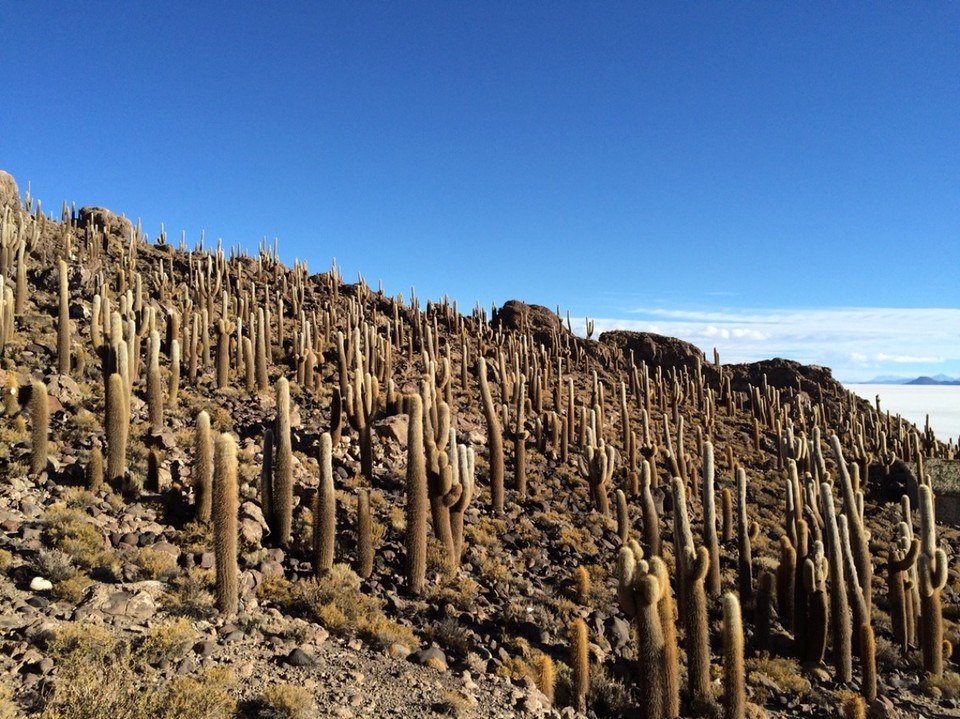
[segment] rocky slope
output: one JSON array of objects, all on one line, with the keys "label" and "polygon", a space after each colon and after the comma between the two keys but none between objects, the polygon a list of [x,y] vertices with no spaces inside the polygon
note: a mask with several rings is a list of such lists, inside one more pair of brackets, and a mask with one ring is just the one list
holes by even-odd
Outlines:
[{"label": "rocky slope", "polygon": [[[822,435],[823,471],[839,473],[827,439],[832,430],[841,437],[847,462],[866,476],[864,522],[870,533],[879,696],[870,706],[876,716],[952,716],[959,682],[952,663],[934,680],[925,675],[917,648],[902,655],[893,644],[885,566],[902,515],[884,481],[893,466],[908,473],[919,455],[944,456],[953,452],[908,425],[879,415],[832,380],[828,370],[777,359],[751,365],[723,365],[684,342],[651,334],[609,332],[596,341],[575,337],[552,310],[512,300],[490,317],[457,315],[450,305],[404,301],[341,282],[335,270],[317,275],[284,266],[265,249],[256,257],[226,257],[217,250],[144,243],[131,223],[101,208],[64,209],[58,222],[22,204],[13,179],[0,173],[0,270],[5,282],[2,338],[3,440],[0,444],[0,668],[10,695],[0,700],[0,716],[40,713],[50,716],[538,716],[575,713],[577,701],[567,628],[578,617],[588,625],[590,681],[584,711],[594,716],[646,716],[635,627],[618,600],[618,557],[625,533],[652,553],[637,484],[645,459],[653,472],[652,496],[667,566],[675,568],[673,473],[684,477],[694,537],[704,536],[701,438],[713,441],[718,493],[734,489],[734,466],[743,467],[749,484],[745,509],[756,529],[752,544],[752,596],[780,562],[788,463],[815,473],[818,453],[783,438]],[[424,591],[411,593],[408,480],[409,393],[425,393],[436,426],[447,411],[455,439],[476,452],[476,490],[463,508],[463,561],[453,567],[436,525],[445,517],[431,512]],[[834,717],[862,687],[859,659],[849,681],[838,681],[832,645],[823,663],[797,661],[790,623],[774,608],[770,640],[762,650],[757,630],[761,602],[741,593],[746,630],[746,689],[749,711],[780,717]],[[197,417],[207,412],[214,432],[230,433],[238,444],[239,607],[226,616],[215,607],[214,535],[202,516]],[[683,614],[678,615],[680,716],[719,716],[723,685],[720,602],[711,594],[708,602],[710,701],[693,703],[686,687],[690,662]],[[108,434],[107,368],[123,369],[114,349],[123,336],[130,434],[123,473],[96,486],[97,457],[119,443]],[[333,569],[318,569],[313,535],[323,433],[340,431],[332,450],[336,526]],[[276,488],[281,448],[264,444],[267,427],[280,437],[277,403],[279,377],[290,381],[290,540],[278,535],[278,508],[264,496]],[[496,470],[478,384],[478,358],[485,363],[504,447],[506,484],[503,510],[498,512],[490,481]],[[940,525],[937,536],[951,567],[941,597],[947,639],[957,638],[956,529]],[[719,544],[722,591],[739,588],[736,535]],[[598,486],[586,458],[610,448],[610,473]],[[66,266],[67,345],[59,343],[61,257]],[[357,518],[360,496],[369,498],[373,526],[365,531]],[[365,535],[374,543],[372,572],[363,571],[360,550]],[[45,439],[37,434],[42,401],[50,413]],[[149,378],[153,328],[159,380]],[[617,523],[617,488],[624,491],[626,518]],[[370,394],[367,409],[350,400]],[[172,339],[182,354],[175,367]],[[432,483],[443,473],[428,466]]]}]

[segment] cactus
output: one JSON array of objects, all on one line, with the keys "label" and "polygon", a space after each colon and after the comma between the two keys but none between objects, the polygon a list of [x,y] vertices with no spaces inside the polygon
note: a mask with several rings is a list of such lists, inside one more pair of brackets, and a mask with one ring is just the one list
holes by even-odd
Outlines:
[{"label": "cactus", "polygon": [[99,446],[95,444],[92,448],[85,473],[86,486],[89,491],[94,493],[98,492],[103,483],[104,477],[104,460],[102,452]]},{"label": "cactus", "polygon": [[592,582],[588,569],[582,565],[578,565],[575,572],[575,583],[577,599],[581,605],[588,606],[590,594],[592,590]]},{"label": "cactus", "polygon": [[617,523],[617,532],[620,539],[621,543],[625,543],[629,537],[630,524],[627,500],[626,496],[622,490],[618,489],[616,491]]},{"label": "cactus", "polygon": [[491,496],[493,509],[496,514],[501,515],[504,510],[504,462],[503,439],[500,421],[496,411],[487,379],[487,365],[482,356],[477,359],[477,372],[484,412],[487,425]]},{"label": "cactus", "polygon": [[676,631],[675,607],[669,581],[669,571],[664,561],[659,556],[651,557],[649,565],[651,573],[656,576],[659,590],[658,612],[663,640],[663,660],[660,666],[663,676],[663,706],[667,717],[675,717],[679,715],[679,676],[678,649]]},{"label": "cactus", "polygon": [[731,541],[734,535],[733,504],[733,496],[730,487],[723,487],[721,494],[722,522],[721,533],[722,541],[727,542]]},{"label": "cactus", "polygon": [[129,429],[129,417],[123,378],[117,373],[113,373],[109,376],[106,395],[106,419],[105,424],[107,443],[107,480],[116,486],[120,485],[124,480],[126,472],[126,448]]},{"label": "cactus", "polygon": [[745,602],[750,601],[753,595],[752,552],[752,539],[755,539],[760,528],[755,522],[750,523],[747,513],[746,473],[742,467],[737,467],[735,472],[738,497],[738,524],[737,528],[738,538],[738,586],[740,598]]},{"label": "cactus", "polygon": [[545,653],[539,653],[535,660],[535,680],[537,687],[547,700],[549,705],[553,705],[555,690],[555,666],[551,656]]},{"label": "cactus", "polygon": [[825,556],[822,542],[816,540],[812,554],[803,563],[803,585],[808,595],[806,605],[808,610],[803,645],[803,659],[807,662],[817,664],[822,662],[826,647],[827,633],[828,603],[826,592],[826,580],[829,570],[829,565]]},{"label": "cactus", "polygon": [[862,674],[862,682],[861,691],[866,702],[872,702],[877,696],[877,673],[874,631],[869,623],[865,623],[860,626],[859,639]]},{"label": "cactus", "polygon": [[214,444],[211,430],[209,413],[202,411],[197,416],[195,432],[194,462],[192,479],[195,496],[196,516],[198,521],[205,523],[210,522],[212,507],[212,487],[214,475]]},{"label": "cactus", "polygon": [[920,551],[917,561],[920,601],[920,629],[919,636],[924,670],[934,677],[943,676],[944,655],[943,624],[941,602],[941,592],[947,581],[947,560],[945,551],[936,547],[934,501],[933,493],[929,484],[923,484],[918,487],[920,516]]},{"label": "cactus", "polygon": [[774,592],[775,580],[774,574],[768,571],[764,571],[760,575],[756,597],[754,615],[755,632],[754,637],[754,644],[757,651],[769,651],[771,646],[771,637],[773,618]]},{"label": "cactus", "polygon": [[651,555],[660,555],[662,550],[659,528],[659,519],[652,493],[651,484],[651,467],[648,461],[644,460],[640,477],[641,508],[643,521],[643,531],[644,541]]},{"label": "cactus", "polygon": [[291,406],[288,380],[282,376],[276,381],[277,410],[275,436],[276,448],[272,501],[273,505],[270,514],[274,522],[271,528],[280,546],[288,546],[291,541],[293,494],[293,459],[290,414]]},{"label": "cactus", "polygon": [[686,573],[685,583],[687,595],[684,620],[686,635],[686,648],[688,671],[688,688],[693,706],[702,706],[710,703],[712,697],[710,687],[710,659],[709,634],[705,580],[709,573],[710,561],[709,549],[701,545],[696,551],[689,547],[684,550],[687,555],[683,563]]},{"label": "cactus", "polygon": [[722,598],[723,628],[723,666],[724,670],[723,685],[723,719],[744,719],[746,704],[745,694],[744,643],[740,602],[734,593],[725,593]]},{"label": "cactus", "polygon": [[589,651],[587,625],[582,618],[577,617],[571,623],[568,630],[570,649],[570,663],[572,671],[572,688],[575,699],[577,710],[582,713],[586,712],[586,699],[589,688]]},{"label": "cactus", "polygon": [[797,552],[789,538],[781,535],[780,542],[780,559],[776,574],[776,590],[778,615],[783,626],[788,629],[794,629],[794,615],[796,590],[795,586],[797,571]]},{"label": "cactus", "polygon": [[38,475],[46,470],[48,458],[48,446],[49,424],[50,419],[46,385],[42,382],[34,381],[31,386],[29,404],[29,409],[31,424],[31,455],[30,474]]},{"label": "cactus", "polygon": [[159,364],[160,342],[159,331],[153,330],[150,336],[150,341],[148,345],[149,359],[147,374],[147,401],[149,422],[154,429],[160,429],[163,424],[163,414],[164,408],[161,377]]},{"label": "cactus", "polygon": [[216,579],[216,607],[220,613],[229,616],[237,612],[239,576],[237,559],[238,523],[237,449],[235,439],[229,433],[222,433],[216,441],[213,487],[213,526]]},{"label": "cactus", "polygon": [[336,533],[336,504],[332,464],[332,445],[329,433],[321,434],[319,457],[320,478],[313,511],[314,520],[313,533],[314,571],[317,576],[324,574],[333,567]]},{"label": "cactus", "polygon": [[592,503],[595,509],[605,516],[609,514],[609,506],[606,489],[609,484],[616,467],[616,452],[612,445],[605,445],[601,439],[597,445],[588,442],[583,455],[579,458],[579,467],[581,472],[588,481]]},{"label": "cactus", "polygon": [[709,565],[706,580],[706,590],[711,597],[719,597],[721,589],[719,551],[716,520],[714,447],[710,441],[704,441],[702,447],[702,484],[703,530],[704,545],[708,551]]},{"label": "cactus", "polygon": [[66,262],[61,258],[58,262],[59,286],[59,309],[57,335],[58,363],[58,372],[63,375],[69,375],[71,367],[71,323],[69,317],[68,271]]},{"label": "cactus", "polygon": [[[843,498],[843,512],[848,518],[849,531],[853,562],[858,580],[857,583],[862,593],[865,616],[863,620],[868,622],[872,603],[872,583],[873,569],[869,549],[868,537],[858,507],[862,507],[863,496],[856,486],[855,476],[849,472],[843,456],[840,440],[836,434],[831,434],[830,442],[837,467],[839,482]],[[854,464],[854,473],[858,470]]]},{"label": "cactus", "polygon": [[357,523],[357,573],[360,578],[365,579],[371,576],[373,570],[374,556],[372,521],[369,490],[365,488],[359,491],[357,507],[358,514]]},{"label": "cactus", "polygon": [[450,515],[451,535],[454,547],[455,566],[459,568],[463,550],[463,517],[473,497],[475,489],[475,461],[473,449],[464,445],[457,445],[458,463],[458,472],[461,489],[460,495],[456,502],[450,507]]},{"label": "cactus", "polygon": [[274,435],[272,428],[267,427],[264,431],[263,441],[261,475],[260,482],[260,498],[261,510],[268,527],[272,529],[276,526],[273,514],[273,483],[274,473],[273,469]]},{"label": "cactus", "polygon": [[898,527],[898,539],[888,552],[887,569],[888,594],[890,605],[889,611],[894,642],[899,645],[902,653],[906,654],[913,640],[912,632],[910,630],[913,618],[912,595],[909,591],[912,580],[908,573],[915,563],[919,554],[920,544],[919,539],[910,536],[910,531],[907,523],[901,522]]},{"label": "cactus", "polygon": [[423,404],[419,394],[411,394],[406,397],[405,403],[408,409],[408,444],[406,478],[406,549],[407,555],[406,562],[408,589],[412,595],[419,596],[424,589],[426,570],[426,514],[428,499],[426,464],[423,441]]},{"label": "cactus", "polygon": [[846,582],[844,577],[841,542],[837,518],[835,510],[831,485],[825,482],[821,484],[820,493],[824,521],[831,581],[830,604],[831,630],[833,657],[839,681],[850,682],[852,677],[852,632]]}]

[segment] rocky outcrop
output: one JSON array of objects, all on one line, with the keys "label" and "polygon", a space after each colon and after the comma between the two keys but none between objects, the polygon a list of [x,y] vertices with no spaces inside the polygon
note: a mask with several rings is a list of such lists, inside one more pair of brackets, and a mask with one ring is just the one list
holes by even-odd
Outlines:
[{"label": "rocky outcrop", "polygon": [[661,365],[664,369],[685,367],[693,369],[699,360],[703,366],[703,352],[694,345],[679,339],[653,333],[616,330],[602,333],[599,339],[600,343],[619,348],[626,357],[632,352],[635,363],[645,362],[649,366]]},{"label": "rocky outcrop", "polygon": [[12,175],[0,169],[0,210],[6,207],[18,209],[21,207],[19,191],[15,180]]},{"label": "rocky outcrop", "polygon": [[556,313],[541,305],[527,304],[519,300],[509,300],[500,309],[495,312],[491,323],[493,327],[509,331],[513,330],[522,331],[529,330],[532,334],[535,341],[548,347],[553,346],[554,338],[559,335],[571,334],[565,327],[562,320]]},{"label": "rocky outcrop", "polygon": [[86,206],[79,209],[79,225],[84,228],[93,227],[109,236],[116,237],[128,241],[134,228],[129,218],[117,215],[106,208],[94,206]]}]

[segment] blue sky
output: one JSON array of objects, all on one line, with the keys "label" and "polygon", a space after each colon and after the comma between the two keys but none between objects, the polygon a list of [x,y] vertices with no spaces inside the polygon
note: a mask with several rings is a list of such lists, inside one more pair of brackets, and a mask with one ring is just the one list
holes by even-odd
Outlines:
[{"label": "blue sky", "polygon": [[63,200],[102,205],[141,221],[152,237],[164,222],[168,234],[255,249],[261,237],[278,238],[283,260],[304,259],[314,271],[326,270],[334,256],[348,281],[361,271],[369,283],[408,297],[412,285],[422,299],[448,294],[466,308],[518,298],[596,319],[598,329],[625,327],[675,334],[736,362],[779,355],[832,367],[843,381],[889,374],[960,374],[960,288],[956,273],[960,230],[960,5],[953,3],[450,2],[250,3],[63,3],[2,1],[0,164],[53,211]]}]

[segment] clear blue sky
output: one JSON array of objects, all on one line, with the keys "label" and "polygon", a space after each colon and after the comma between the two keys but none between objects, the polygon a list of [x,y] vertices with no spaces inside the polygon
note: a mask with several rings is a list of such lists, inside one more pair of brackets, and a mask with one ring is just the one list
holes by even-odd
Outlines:
[{"label": "clear blue sky", "polygon": [[334,256],[349,281],[359,270],[373,286],[381,277],[387,292],[435,299],[447,292],[465,307],[517,298],[596,318],[598,329],[623,326],[685,336],[728,362],[783,355],[832,367],[841,379],[864,379],[880,374],[960,374],[960,285],[957,274],[960,227],[960,3],[831,2],[528,2],[156,3],[100,2],[80,4],[0,0],[0,164],[52,211],[64,200],[103,205],[137,219],[154,238],[163,220],[169,234],[255,248],[261,236],[278,237],[283,260],[304,259],[314,271],[326,270]]}]

